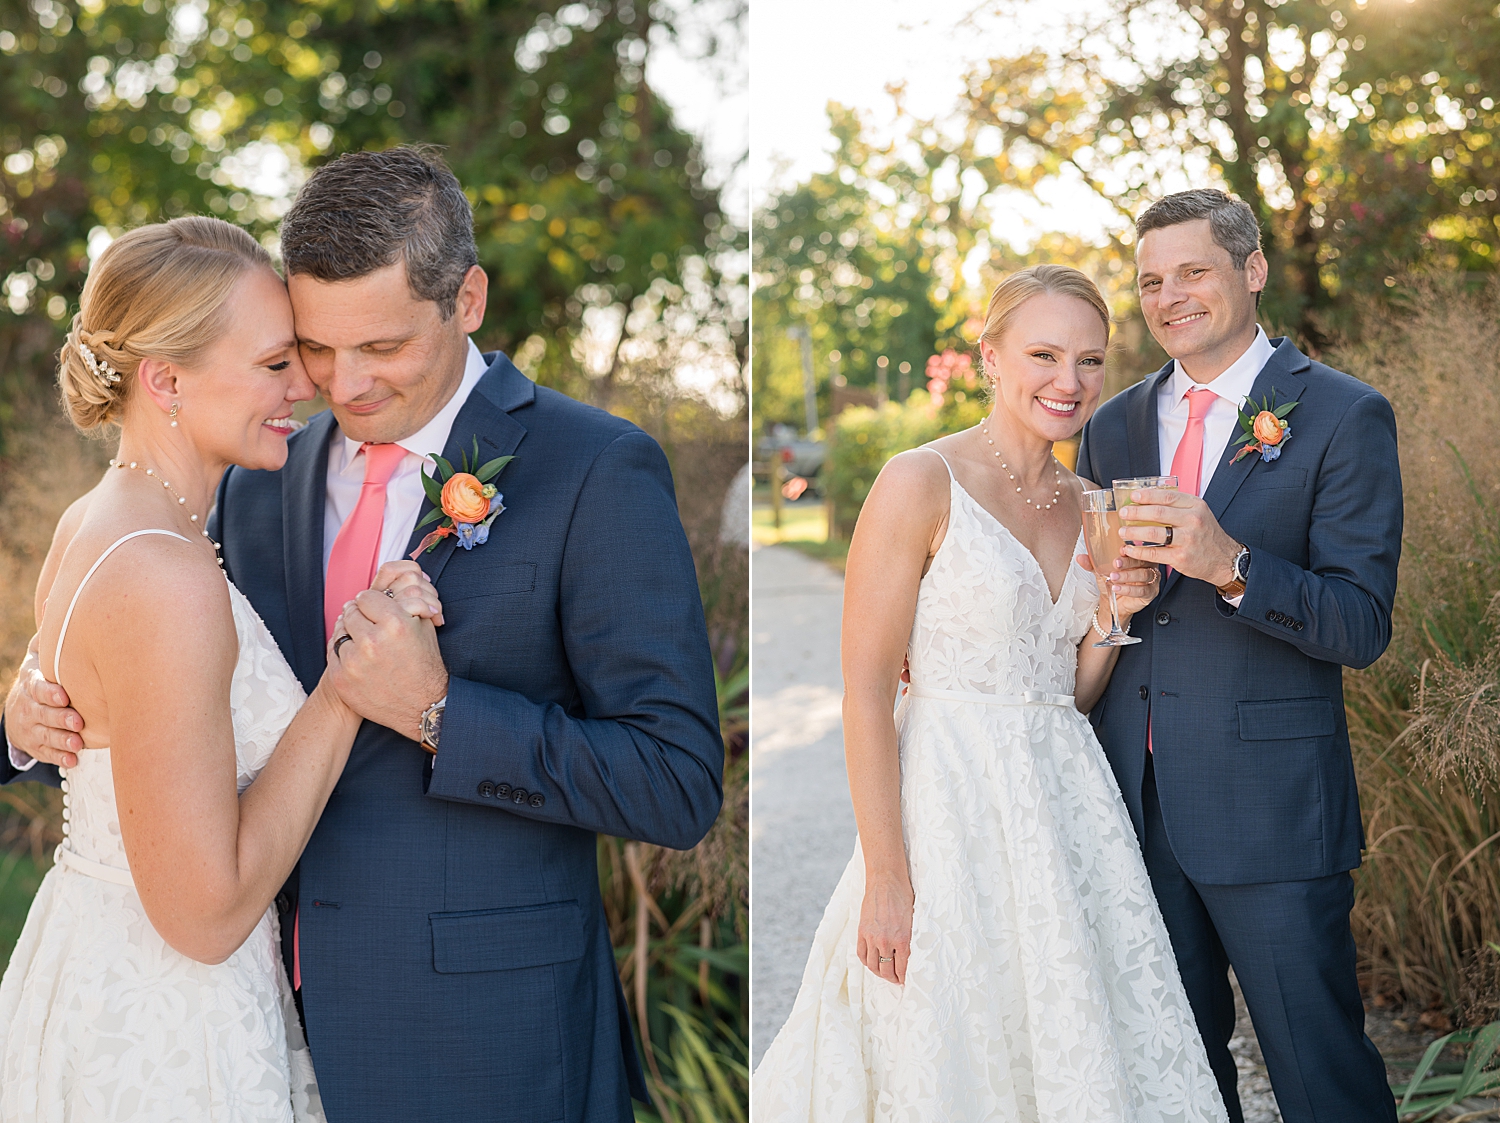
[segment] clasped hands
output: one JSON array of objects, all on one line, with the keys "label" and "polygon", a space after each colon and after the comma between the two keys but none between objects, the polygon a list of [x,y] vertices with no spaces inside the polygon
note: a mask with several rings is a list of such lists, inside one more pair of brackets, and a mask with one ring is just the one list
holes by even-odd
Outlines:
[{"label": "clasped hands", "polygon": [[[329,644],[329,673],[333,687],[347,706],[361,717],[393,729],[414,740],[420,739],[419,718],[426,708],[446,694],[448,678],[436,640],[435,628],[444,622],[441,603],[430,580],[415,562],[403,560],[381,565],[371,587],[346,605]],[[63,687],[45,679],[37,659],[38,641],[34,636],[5,706],[6,734],[15,748],[41,762],[67,768],[77,767],[84,725]],[[340,645],[338,658],[332,656],[333,644],[346,634],[351,638]]]},{"label": "clasped hands", "polygon": [[371,587],[346,603],[328,644],[328,676],[342,701],[362,718],[386,726],[417,742],[421,738],[420,723],[423,710],[447,694],[448,678],[434,630],[444,622],[441,602],[431,581],[415,562],[403,560],[382,564]]}]

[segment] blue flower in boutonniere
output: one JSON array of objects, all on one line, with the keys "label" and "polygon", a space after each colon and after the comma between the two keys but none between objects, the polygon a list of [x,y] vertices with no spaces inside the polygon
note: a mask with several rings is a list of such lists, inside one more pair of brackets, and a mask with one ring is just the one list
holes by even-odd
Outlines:
[{"label": "blue flower in boutonniere", "polygon": [[1292,437],[1291,427],[1286,417],[1300,402],[1294,401],[1278,406],[1274,406],[1275,391],[1269,404],[1264,398],[1259,411],[1253,410],[1253,403],[1247,402],[1247,407],[1241,410],[1239,417],[1242,433],[1238,441],[1245,446],[1232,458],[1231,463],[1235,463],[1246,455],[1259,454],[1263,462],[1272,462],[1280,457],[1283,445]]},{"label": "blue flower in boutonniere", "polygon": [[504,456],[479,465],[477,436],[474,441],[472,460],[465,451],[459,471],[442,456],[432,454],[431,458],[437,466],[438,476],[421,475],[423,486],[434,507],[418,524],[418,529],[434,522],[440,522],[438,528],[426,535],[410,556],[414,560],[421,554],[434,548],[444,537],[455,535],[460,546],[467,550],[487,542],[491,524],[504,511],[503,498],[492,481],[514,457]]}]

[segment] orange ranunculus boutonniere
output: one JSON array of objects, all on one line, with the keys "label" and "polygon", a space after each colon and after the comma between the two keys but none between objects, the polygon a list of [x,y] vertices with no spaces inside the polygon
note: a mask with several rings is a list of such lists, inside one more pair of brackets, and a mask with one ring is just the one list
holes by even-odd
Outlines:
[{"label": "orange ranunculus boutonniere", "polygon": [[491,524],[505,508],[497,488],[491,482],[514,457],[507,455],[480,465],[477,436],[473,445],[473,458],[465,451],[459,471],[441,455],[432,455],[442,482],[436,477],[422,473],[423,486],[434,507],[418,524],[418,529],[436,521],[441,525],[425,536],[410,556],[415,559],[421,554],[434,548],[442,538],[456,534],[460,546],[468,550],[487,541]]},{"label": "orange ranunculus boutonniere", "polygon": [[1299,403],[1295,401],[1278,406],[1274,405],[1274,389],[1271,404],[1263,400],[1259,410],[1254,409],[1253,403],[1247,403],[1247,407],[1241,411],[1239,417],[1242,433],[1239,439],[1244,446],[1232,459],[1233,463],[1250,454],[1259,454],[1263,462],[1272,462],[1280,457],[1283,445],[1292,437],[1291,427],[1286,417]]}]

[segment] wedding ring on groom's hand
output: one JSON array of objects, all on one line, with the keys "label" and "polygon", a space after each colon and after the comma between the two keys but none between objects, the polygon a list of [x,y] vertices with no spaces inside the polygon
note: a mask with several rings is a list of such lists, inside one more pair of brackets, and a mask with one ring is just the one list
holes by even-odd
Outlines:
[{"label": "wedding ring on groom's hand", "polygon": [[1167,525],[1165,528],[1165,540],[1162,545],[1165,546],[1170,546],[1173,542],[1173,526]]},{"label": "wedding ring on groom's hand", "polygon": [[340,657],[340,648],[344,643],[352,641],[352,636],[346,633],[334,640],[333,653],[335,657]]}]

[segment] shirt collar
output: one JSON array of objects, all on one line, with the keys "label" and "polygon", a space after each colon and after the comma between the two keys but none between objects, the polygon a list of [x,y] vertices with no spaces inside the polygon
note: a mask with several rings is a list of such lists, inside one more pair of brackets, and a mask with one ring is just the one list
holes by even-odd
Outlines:
[{"label": "shirt collar", "polygon": [[[479,349],[470,338],[468,342],[465,370],[459,386],[447,403],[418,431],[394,442],[409,452],[428,460],[433,453],[440,453],[446,446],[455,420],[470,394],[488,368]],[[356,475],[357,455],[363,443],[343,435],[337,445],[343,461],[332,469],[337,475]],[[357,474],[363,475],[362,461],[358,463]]]},{"label": "shirt collar", "polygon": [[1215,379],[1208,383],[1195,383],[1183,370],[1180,364],[1174,361],[1172,373],[1164,383],[1164,389],[1168,396],[1168,405],[1171,410],[1186,409],[1185,399],[1189,390],[1195,387],[1206,389],[1238,406],[1247,398],[1261,370],[1275,353],[1263,329],[1258,324],[1255,338],[1243,354]]}]

